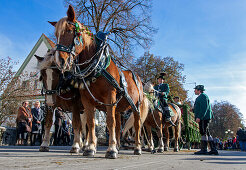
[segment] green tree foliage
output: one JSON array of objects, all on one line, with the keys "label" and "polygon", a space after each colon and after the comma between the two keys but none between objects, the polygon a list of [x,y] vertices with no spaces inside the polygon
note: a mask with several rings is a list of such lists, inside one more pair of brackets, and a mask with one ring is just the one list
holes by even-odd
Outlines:
[{"label": "green tree foliage", "polygon": [[145,83],[149,81],[150,81],[154,84],[157,83],[157,78],[161,72],[166,72],[167,74],[165,82],[169,84],[170,88],[170,95],[173,96],[179,96],[183,102],[184,101],[185,101],[187,97],[187,92],[183,87],[183,83],[185,83],[185,77],[182,73],[184,69],[184,65],[175,60],[171,57],[167,57],[153,56],[155,55],[148,53],[150,52],[146,52],[146,53],[135,61],[131,66],[134,71],[140,76],[144,84]]},{"label": "green tree foliage", "polygon": [[[242,127],[243,115],[235,105],[233,105],[226,101],[224,101],[218,102],[216,100],[212,106],[212,109],[214,114],[214,118],[210,125],[210,131],[214,137],[217,136],[224,139],[227,137],[237,136],[236,135],[236,134],[238,127]],[[224,133],[229,129],[234,132],[232,133],[227,133],[229,134]]]},{"label": "green tree foliage", "polygon": [[129,61],[129,57],[132,56],[132,51],[137,44],[145,48],[151,44],[152,40],[152,34],[157,31],[151,25],[151,8],[152,0],[65,0],[65,4],[67,5],[71,4],[75,9],[76,14],[79,21],[92,30],[92,32],[104,31],[105,32],[112,30],[120,30],[116,33],[109,36],[109,42],[116,54],[121,56],[120,59],[125,62]]}]

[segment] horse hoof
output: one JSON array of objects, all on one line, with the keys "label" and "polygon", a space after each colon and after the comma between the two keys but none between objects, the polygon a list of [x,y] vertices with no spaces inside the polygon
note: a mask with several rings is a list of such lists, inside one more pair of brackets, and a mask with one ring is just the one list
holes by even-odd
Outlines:
[{"label": "horse hoof", "polygon": [[152,150],[154,149],[149,148],[145,151],[150,152],[154,151]]},{"label": "horse hoof", "polygon": [[49,147],[45,146],[40,146],[40,147],[39,151],[42,152],[49,152]]},{"label": "horse hoof", "polygon": [[117,157],[117,153],[114,151],[107,151],[105,155],[105,158],[112,159],[116,159]]},{"label": "horse hoof", "polygon": [[142,153],[143,152],[139,149],[134,149],[134,155],[141,155]]},{"label": "horse hoof", "polygon": [[174,152],[178,152],[178,149],[176,148],[175,147]]},{"label": "horse hoof", "polygon": [[83,152],[83,156],[94,157],[95,153],[95,151],[93,150],[86,150]]},{"label": "horse hoof", "polygon": [[81,150],[81,151],[85,151],[86,150],[86,146],[83,146]]},{"label": "horse hoof", "polygon": [[70,151],[70,153],[79,153],[80,148],[79,150],[79,148],[72,147]]},{"label": "horse hoof", "polygon": [[155,154],[156,152],[156,150],[155,149],[151,151],[151,154]]},{"label": "horse hoof", "polygon": [[165,151],[162,149],[158,149],[157,153],[158,152],[159,153],[163,153]]},{"label": "horse hoof", "polygon": [[164,151],[168,151],[168,148],[164,148]]}]

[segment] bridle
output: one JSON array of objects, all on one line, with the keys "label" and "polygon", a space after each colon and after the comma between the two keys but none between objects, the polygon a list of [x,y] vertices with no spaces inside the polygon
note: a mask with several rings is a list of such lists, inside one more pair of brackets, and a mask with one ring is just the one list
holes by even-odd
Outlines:
[{"label": "bridle", "polygon": [[[74,23],[70,21],[67,21],[69,25],[70,24],[74,26],[74,37],[72,43],[68,46],[64,46],[66,45],[59,44],[59,41],[56,45],[56,51],[68,52],[67,53],[69,54],[69,58],[67,64],[68,65],[72,65],[73,63],[73,58],[75,58],[76,54],[76,50],[75,45],[83,45],[82,33],[84,30],[83,28],[82,30],[77,22]],[[58,66],[58,69],[61,70],[63,69]],[[59,36],[58,39],[60,38]]]},{"label": "bridle", "polygon": [[[42,95],[52,95],[56,94],[59,97],[64,100],[70,100],[76,97],[76,94],[75,94],[71,97],[63,97],[61,92],[62,86],[62,85],[64,82],[63,80],[65,79],[64,74],[60,73],[59,76],[59,80],[58,84],[57,84],[55,89],[50,90],[49,91],[45,85],[44,80],[43,81],[43,86],[41,92]],[[59,70],[57,66],[53,66],[49,67],[49,69],[57,69]],[[48,69],[47,67],[46,69]]]},{"label": "bridle", "polygon": [[[44,78],[43,80],[42,83],[43,81],[42,85],[43,83],[42,91],[41,89],[41,94],[44,95],[44,94],[47,95],[51,95],[55,94],[60,95],[60,93],[61,87],[60,89],[62,82],[62,77],[61,79],[62,75],[61,73],[59,76],[59,81],[55,89],[49,90],[47,88],[44,82]],[[45,69],[58,69],[57,66],[52,66],[48,68]]]}]

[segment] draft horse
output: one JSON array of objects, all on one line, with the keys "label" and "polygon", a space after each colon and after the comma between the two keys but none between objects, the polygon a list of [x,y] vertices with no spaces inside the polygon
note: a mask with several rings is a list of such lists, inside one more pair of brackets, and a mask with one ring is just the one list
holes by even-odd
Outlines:
[{"label": "draft horse", "polygon": [[[149,96],[148,101],[148,114],[146,119],[144,123],[144,127],[146,128],[148,144],[148,148],[150,152],[154,152],[155,150],[153,140],[152,132],[152,128],[154,128],[157,130],[157,134],[159,139],[159,144],[157,152],[160,152],[167,151],[169,147],[169,131],[170,123],[163,121],[163,117],[161,112],[153,105],[155,105],[152,100],[154,96],[154,91],[155,91],[151,82],[149,82],[144,85],[144,91],[148,94],[145,94]],[[175,141],[174,152],[178,152],[179,147],[178,142],[178,140],[181,134],[181,111],[179,107],[177,105],[168,103],[170,110],[171,108],[174,114],[171,118],[172,120],[176,125],[174,128]],[[127,131],[133,126],[132,121],[133,123],[133,118],[131,115],[130,117],[126,123],[122,136],[124,137]],[[164,133],[166,138],[163,145],[163,127],[164,129]]]},{"label": "draft horse", "polygon": [[[155,99],[154,101],[150,101],[150,105],[148,106],[152,108],[153,109],[149,109],[149,113],[144,124],[147,130],[148,136],[151,142],[150,141],[149,148],[151,152],[154,149],[152,133],[152,128],[156,128],[158,132],[159,141],[159,145],[158,152],[160,152],[167,151],[169,147],[169,127],[171,127],[171,125],[169,122],[165,122],[164,118],[163,118],[162,114],[156,106],[157,104],[153,103],[158,101]],[[179,149],[178,140],[180,138],[181,132],[181,112],[180,108],[176,105],[172,103],[168,103],[169,109],[171,109],[174,115],[171,117],[172,121],[176,126],[171,128],[174,129],[174,137],[175,141],[174,150],[177,153]],[[154,88],[151,82],[147,82],[144,87],[144,91],[150,95],[151,100],[153,99],[155,92]],[[164,149],[163,146],[163,136],[162,129],[164,128],[165,139],[164,144]]]},{"label": "draft horse", "polygon": [[[40,79],[43,83],[43,91],[45,95],[46,107],[47,105],[45,120],[45,133],[42,144],[41,143],[40,150],[42,152],[49,152],[50,134],[50,129],[52,125],[53,121],[53,112],[55,107],[60,107],[64,110],[72,112],[73,115],[72,120],[72,124],[74,131],[74,141],[72,147],[70,151],[72,153],[78,153],[82,145],[81,136],[82,125],[81,124],[80,114],[84,109],[77,89],[71,89],[66,85],[62,79],[62,76],[60,72],[57,68],[52,62],[54,57],[54,51],[50,50],[44,57],[35,56],[38,60],[38,64],[40,71]],[[66,89],[61,89],[62,86],[66,87]],[[82,123],[85,125],[85,122]]]},{"label": "draft horse", "polygon": [[[96,151],[95,134],[95,109],[101,110],[107,113],[106,121],[109,134],[109,146],[105,155],[105,157],[115,159],[118,153],[116,139],[119,139],[120,131],[120,119],[116,119],[116,117],[119,113],[132,108],[134,115],[134,125],[136,133],[134,154],[139,155],[141,154],[140,136],[140,117],[142,115],[146,105],[143,101],[143,87],[140,78],[131,71],[123,71],[117,66],[110,55],[108,55],[107,44],[103,38],[95,37],[89,32],[87,28],[75,19],[75,13],[73,7],[70,5],[67,11],[67,17],[62,18],[57,22],[50,22],[55,28],[55,35],[57,39],[57,42],[54,62],[62,73],[69,72],[73,75],[74,79],[71,83],[77,88],[79,88],[80,97],[85,110],[85,111],[89,133],[89,145],[84,151],[83,155],[88,156],[94,156]],[[101,41],[101,45],[97,44]]]}]

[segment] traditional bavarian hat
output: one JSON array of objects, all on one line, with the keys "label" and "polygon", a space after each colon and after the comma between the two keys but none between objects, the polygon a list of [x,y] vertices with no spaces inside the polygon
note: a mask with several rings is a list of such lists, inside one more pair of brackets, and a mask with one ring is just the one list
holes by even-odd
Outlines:
[{"label": "traditional bavarian hat", "polygon": [[164,72],[160,73],[160,74],[157,78],[157,79],[161,78],[164,79],[164,77],[168,74],[165,72]]},{"label": "traditional bavarian hat", "polygon": [[193,89],[202,90],[200,91],[205,91],[204,86],[205,85],[198,85]]}]

